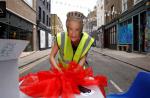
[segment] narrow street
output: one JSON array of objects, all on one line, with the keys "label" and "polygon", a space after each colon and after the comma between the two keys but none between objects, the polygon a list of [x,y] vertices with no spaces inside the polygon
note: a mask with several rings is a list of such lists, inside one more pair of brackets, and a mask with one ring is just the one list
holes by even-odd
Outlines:
[{"label": "narrow street", "polygon": [[[114,96],[126,98],[150,98],[150,56],[150,0],[0,0],[0,80],[0,98],[20,98],[21,92],[26,95],[33,98],[40,98],[61,96],[63,98],[70,98],[72,92],[76,95],[74,92],[74,88],[81,91],[78,95],[82,98],[84,95],[89,98],[114,98]],[[90,82],[85,77],[83,81],[77,81],[81,80],[75,77],[84,76],[83,73],[76,73],[70,69],[65,68],[74,74],[65,72],[65,71],[51,76],[56,76],[58,81],[51,81],[55,84],[48,82],[54,79],[48,76],[44,82],[39,80],[45,75],[41,71],[49,71],[51,68],[50,60],[54,66],[61,62],[64,69],[68,63],[74,61],[84,66],[85,59],[88,64],[93,70],[95,76],[106,76],[108,81],[108,87],[105,89],[96,87],[92,88],[89,86],[94,86],[94,84],[87,86],[85,82]],[[89,87],[91,91],[83,88],[80,89],[80,85]],[[59,61],[55,63],[54,56],[57,60],[59,54]],[[58,94],[54,95],[50,93],[55,93],[58,88]],[[34,74],[32,79],[32,73],[36,73],[41,72],[41,74]],[[141,84],[134,85],[132,81],[136,84],[137,82]],[[135,88],[133,93],[131,87]],[[104,83],[99,83],[99,85],[106,83],[101,80]],[[36,89],[30,89],[33,82],[32,87]],[[35,92],[35,94],[27,94],[30,93]],[[40,76],[35,79],[36,75]],[[26,89],[29,85],[29,90]],[[37,80],[37,86],[36,84],[35,80]],[[94,94],[92,90],[96,92]],[[69,97],[63,97],[69,95]],[[23,87],[23,90],[20,88]],[[71,78],[70,80],[69,74]]]}]

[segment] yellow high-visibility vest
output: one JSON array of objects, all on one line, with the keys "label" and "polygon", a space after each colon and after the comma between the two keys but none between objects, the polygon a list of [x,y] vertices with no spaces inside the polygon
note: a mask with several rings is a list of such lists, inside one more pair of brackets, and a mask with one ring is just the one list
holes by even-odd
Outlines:
[{"label": "yellow high-visibility vest", "polygon": [[57,36],[57,41],[59,49],[58,59],[59,63],[63,64],[63,66],[67,68],[68,63],[72,61],[76,61],[74,62],[78,63],[82,57],[86,55],[86,54],[90,48],[94,41],[94,39],[88,35],[88,34],[84,32],[79,44],[76,51],[75,52],[74,54],[73,51],[73,50],[70,38],[68,36],[67,32],[60,32],[62,33],[58,33]]}]

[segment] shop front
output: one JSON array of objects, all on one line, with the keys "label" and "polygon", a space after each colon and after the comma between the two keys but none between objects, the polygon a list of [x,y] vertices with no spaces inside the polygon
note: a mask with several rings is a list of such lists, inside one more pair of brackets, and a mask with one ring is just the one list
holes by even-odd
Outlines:
[{"label": "shop front", "polygon": [[148,52],[148,32],[146,30],[148,17],[148,12],[147,8],[146,3],[147,2],[143,1],[135,5],[134,6],[133,8],[127,11],[122,14],[119,20],[118,29],[118,44],[119,48],[121,46],[125,48],[124,50],[131,52],[131,51],[136,52]]},{"label": "shop front", "polygon": [[29,43],[25,50],[23,51],[32,51],[33,49],[33,36],[32,38],[33,34],[32,32],[33,30],[33,24],[19,17],[12,13],[7,11],[6,16],[5,18],[0,18],[0,38],[3,39],[12,39],[25,40],[29,41]]},{"label": "shop front", "polygon": [[115,49],[116,51],[117,47],[117,23],[119,22],[115,21],[110,24],[106,25],[105,24],[104,37],[104,48]]},{"label": "shop front", "polygon": [[38,29],[37,27],[38,36],[39,50],[43,50],[48,49],[52,47],[52,43],[53,37],[49,28],[48,28],[40,22],[39,24],[38,22]]},{"label": "shop front", "polygon": [[117,46],[118,50],[121,50],[130,52],[133,46],[133,28],[132,19],[129,19],[125,21],[120,23],[119,25],[118,23],[118,39],[117,37],[118,41],[118,45]]}]

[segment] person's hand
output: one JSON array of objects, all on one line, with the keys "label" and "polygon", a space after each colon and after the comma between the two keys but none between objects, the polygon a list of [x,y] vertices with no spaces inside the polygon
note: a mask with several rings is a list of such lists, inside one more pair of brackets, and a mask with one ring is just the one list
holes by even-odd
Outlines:
[{"label": "person's hand", "polygon": [[79,65],[79,66],[76,67],[75,71],[78,71],[83,67]]},{"label": "person's hand", "polygon": [[57,68],[57,70],[61,73],[62,73],[64,72],[60,69],[62,68]]},{"label": "person's hand", "polygon": [[61,70],[58,71],[62,74],[64,72]]}]

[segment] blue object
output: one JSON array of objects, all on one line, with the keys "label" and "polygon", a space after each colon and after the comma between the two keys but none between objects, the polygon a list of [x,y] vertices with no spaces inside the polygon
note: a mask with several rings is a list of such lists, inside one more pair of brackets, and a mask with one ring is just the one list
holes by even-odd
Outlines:
[{"label": "blue object", "polygon": [[139,72],[134,81],[127,92],[123,93],[113,94],[106,95],[108,96],[105,98],[150,98],[150,72]]},{"label": "blue object", "polygon": [[119,29],[118,34],[118,43],[121,44],[132,44],[133,42],[132,43],[133,39],[133,25],[131,22],[130,24],[120,25],[119,24],[119,28],[118,31]]}]

